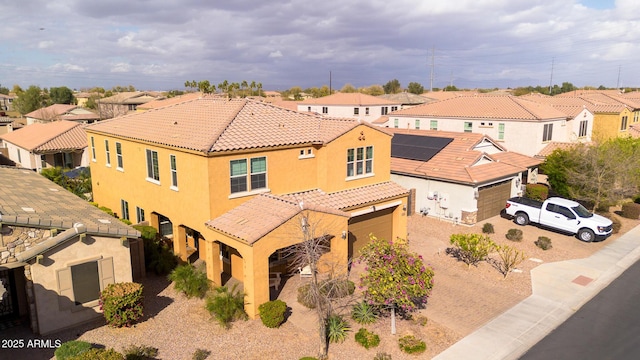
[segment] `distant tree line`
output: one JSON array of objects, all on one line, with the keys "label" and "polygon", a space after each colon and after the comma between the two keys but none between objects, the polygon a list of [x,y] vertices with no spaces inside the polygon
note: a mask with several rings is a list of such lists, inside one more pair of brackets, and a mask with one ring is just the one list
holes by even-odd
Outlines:
[{"label": "distant tree line", "polygon": [[262,83],[253,81],[249,82],[246,80],[239,82],[231,82],[225,80],[217,84],[217,87],[208,80],[197,81],[193,80],[191,81],[186,81],[184,85],[189,91],[199,91],[205,94],[220,93],[227,94],[229,98],[237,97],[258,96],[263,96]]}]

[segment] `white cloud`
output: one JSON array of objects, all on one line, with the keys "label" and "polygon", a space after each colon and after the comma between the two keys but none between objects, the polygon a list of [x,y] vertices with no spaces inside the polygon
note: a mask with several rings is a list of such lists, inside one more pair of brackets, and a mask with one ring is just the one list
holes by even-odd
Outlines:
[{"label": "white cloud", "polygon": [[267,56],[270,58],[281,58],[283,56],[281,52],[282,51],[277,50],[272,52]]}]

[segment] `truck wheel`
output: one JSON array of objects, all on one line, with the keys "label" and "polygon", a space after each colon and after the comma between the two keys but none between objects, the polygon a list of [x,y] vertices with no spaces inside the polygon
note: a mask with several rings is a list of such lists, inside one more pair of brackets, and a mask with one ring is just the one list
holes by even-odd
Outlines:
[{"label": "truck wheel", "polygon": [[523,226],[528,224],[529,223],[529,219],[527,214],[525,213],[517,213],[515,217],[515,220],[516,224]]},{"label": "truck wheel", "polygon": [[586,242],[591,242],[595,239],[595,235],[593,231],[589,229],[580,229],[578,233],[578,238],[583,241]]}]

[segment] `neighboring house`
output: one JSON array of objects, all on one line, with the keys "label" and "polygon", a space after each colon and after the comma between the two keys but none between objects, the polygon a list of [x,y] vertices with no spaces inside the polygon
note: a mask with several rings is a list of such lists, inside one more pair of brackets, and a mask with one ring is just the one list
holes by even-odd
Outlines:
[{"label": "neighboring house", "polygon": [[150,92],[134,91],[136,92],[122,92],[115,95],[97,100],[98,102],[98,112],[101,119],[108,119],[124,115],[130,112],[136,111],[137,107],[151,101],[156,100],[162,97],[160,93]]},{"label": "neighboring house", "polygon": [[476,96],[458,96],[397,111],[389,115],[386,122],[376,122],[376,125],[392,128],[448,131],[486,134],[511,151],[534,157],[550,141],[570,141],[570,132],[565,130],[569,119],[567,114],[548,105],[538,103],[516,97],[503,95],[494,96],[486,95]]},{"label": "neighboring house", "polygon": [[273,102],[278,102],[283,100],[281,95],[279,92],[275,91],[262,91],[262,95],[263,93],[265,100],[263,101],[272,103]]},{"label": "neighboring house", "polygon": [[80,166],[88,166],[87,139],[83,124],[62,120],[44,124],[36,123],[0,136],[1,147],[7,148],[7,156],[19,166],[39,172],[44,168],[53,167],[74,168]]},{"label": "neighboring house", "polygon": [[0,111],[13,111],[13,104],[12,104],[15,97],[10,95],[0,94]]},{"label": "neighboring house", "polygon": [[27,125],[38,123],[48,123],[61,120],[72,121],[78,123],[85,124],[92,123],[99,120],[99,116],[93,112],[92,112],[77,105],[55,104],[50,106],[36,110],[25,115],[27,121]]},{"label": "neighboring house", "polygon": [[392,101],[373,96],[360,93],[337,93],[319,98],[313,98],[298,102],[298,111],[316,113],[325,116],[350,118],[359,119],[370,123],[382,116],[396,110],[400,109],[402,104],[398,101]]},{"label": "neighboring house", "polygon": [[394,134],[391,153],[392,159],[391,164],[392,180],[406,188],[415,189],[415,207],[421,214],[470,225],[500,214],[507,199],[514,196],[523,195],[523,185],[536,182],[538,167],[541,160],[506,150],[501,144],[483,134],[406,129],[390,129]]},{"label": "neighboring house", "polygon": [[232,277],[243,283],[249,316],[256,317],[258,305],[270,300],[269,273],[287,270],[282,250],[301,242],[300,216],[307,213],[325,226],[330,237],[331,255],[338,263],[337,271],[346,271],[348,259],[357,255],[358,249],[368,243],[370,233],[386,239],[406,238],[408,191],[390,180],[391,135],[382,129],[351,119],[338,119],[284,109],[267,103],[244,99],[231,99],[204,96],[189,101],[108,120],[87,126],[94,200],[99,204],[118,210],[118,216],[136,222],[147,221],[163,235],[172,239],[174,252],[184,260],[205,261],[209,279],[219,286]]},{"label": "neighboring house", "polygon": [[0,116],[0,135],[13,131],[13,125],[14,119],[13,119],[9,117]]},{"label": "neighboring house", "polygon": [[399,110],[408,108],[430,102],[436,101],[435,99],[431,99],[427,97],[410,93],[405,91],[400,93],[394,94],[386,94],[378,96],[380,98],[391,101],[395,103],[401,103]]},{"label": "neighboring house", "polygon": [[[136,111],[141,112],[162,107],[171,105],[178,104],[185,101],[196,99],[204,95],[200,92],[193,92],[187,93],[178,96],[167,98],[163,97],[137,106]],[[225,97],[222,94],[217,96]]]},{"label": "neighboring house", "polygon": [[0,167],[0,223],[0,322],[28,317],[32,331],[42,335],[80,324],[102,316],[98,299],[100,291],[109,284],[133,281],[132,268],[140,269],[138,265],[132,267],[132,251],[140,253],[139,232],[116,219],[36,173],[22,169]]}]

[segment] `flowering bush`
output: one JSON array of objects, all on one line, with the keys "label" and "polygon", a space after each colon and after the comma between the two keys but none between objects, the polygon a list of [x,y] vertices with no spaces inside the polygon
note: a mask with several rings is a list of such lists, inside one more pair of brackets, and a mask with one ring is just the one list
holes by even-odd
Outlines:
[{"label": "flowering bush", "polygon": [[421,256],[409,251],[408,246],[402,241],[395,242],[379,239],[370,234],[371,242],[361,249],[361,255],[359,261],[366,264],[365,273],[361,275],[360,285],[364,290],[363,294],[366,301],[378,305],[384,305],[399,309],[401,314],[407,314],[414,311],[425,303],[433,287],[433,281],[434,273],[433,269],[425,265]]},{"label": "flowering bush", "polygon": [[143,316],[143,286],[138,283],[118,283],[108,285],[102,292],[100,296],[100,304],[107,322],[110,326],[117,327],[130,326],[136,321]]}]

